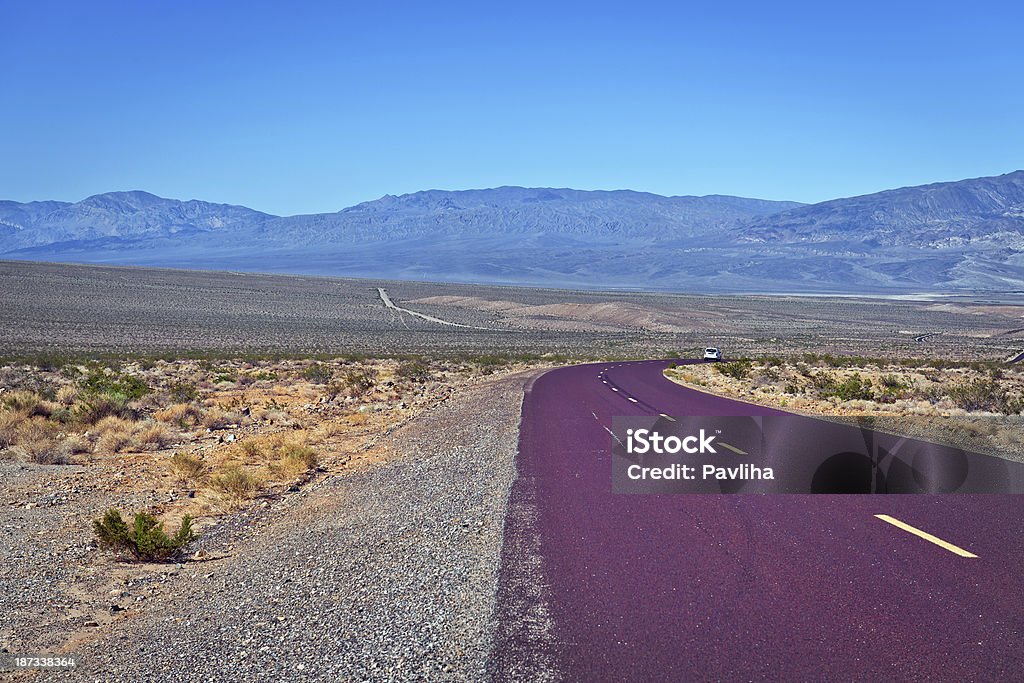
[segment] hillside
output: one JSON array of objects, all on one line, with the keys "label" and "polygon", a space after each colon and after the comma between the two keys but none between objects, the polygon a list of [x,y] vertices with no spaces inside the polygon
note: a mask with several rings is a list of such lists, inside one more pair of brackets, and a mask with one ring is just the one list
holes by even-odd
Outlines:
[{"label": "hillside", "polygon": [[79,202],[0,202],[0,257],[21,259],[546,286],[691,291],[870,293],[985,291],[1011,292],[1024,289],[1024,170],[1004,175],[900,189],[809,205],[717,195],[667,197],[641,192],[508,187],[461,191],[432,190],[370,201],[334,213],[277,217],[239,206],[167,199],[141,192],[101,194]]}]

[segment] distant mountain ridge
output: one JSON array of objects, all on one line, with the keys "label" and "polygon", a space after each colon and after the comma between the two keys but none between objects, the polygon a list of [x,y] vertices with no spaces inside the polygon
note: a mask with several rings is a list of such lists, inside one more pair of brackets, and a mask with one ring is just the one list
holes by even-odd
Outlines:
[{"label": "distant mountain ridge", "polygon": [[7,229],[0,233],[0,253],[16,249],[111,237],[133,239],[212,231],[242,225],[250,226],[272,217],[267,214],[244,207],[193,200],[183,201],[162,198],[144,191],[127,191],[94,195],[76,203],[49,201],[22,203],[0,200],[0,226]]},{"label": "distant mountain ridge", "polygon": [[899,189],[808,205],[719,195],[669,197],[627,190],[605,191],[510,187],[457,191],[430,190],[366,202],[332,213],[280,217],[233,205],[166,199],[141,191],[100,194],[76,203],[0,201],[0,258],[65,261],[588,288],[623,288],[687,291],[819,292],[1024,291],[1024,170],[1003,175]]}]

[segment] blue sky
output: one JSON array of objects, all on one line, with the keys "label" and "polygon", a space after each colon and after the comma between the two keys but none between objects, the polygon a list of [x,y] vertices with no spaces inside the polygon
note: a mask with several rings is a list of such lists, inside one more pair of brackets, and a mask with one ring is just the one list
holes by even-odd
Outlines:
[{"label": "blue sky", "polygon": [[755,3],[338,3],[63,2],[9,0],[0,6],[0,150],[0,198],[74,200],[113,189],[144,189],[165,196],[237,203],[278,214],[331,211],[389,193],[513,185],[642,190],[665,194],[723,194],[812,201],[928,182],[1002,173],[1024,167],[1024,3],[957,2]]}]

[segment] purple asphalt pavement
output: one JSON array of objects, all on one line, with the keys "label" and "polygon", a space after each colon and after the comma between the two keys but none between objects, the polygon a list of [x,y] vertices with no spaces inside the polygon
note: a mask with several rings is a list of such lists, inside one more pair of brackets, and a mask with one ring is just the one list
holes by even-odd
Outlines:
[{"label": "purple asphalt pavement", "polygon": [[[562,367],[543,375],[528,389],[523,409],[517,479],[510,502],[498,603],[498,627],[490,670],[498,680],[525,680],[552,669],[569,681],[820,680],[1020,680],[1024,672],[1024,497],[1009,495],[626,495],[611,493],[611,422],[614,415],[759,415],[773,411],[688,390],[663,378],[664,361]],[[968,559],[873,517],[886,514],[979,556]]]}]

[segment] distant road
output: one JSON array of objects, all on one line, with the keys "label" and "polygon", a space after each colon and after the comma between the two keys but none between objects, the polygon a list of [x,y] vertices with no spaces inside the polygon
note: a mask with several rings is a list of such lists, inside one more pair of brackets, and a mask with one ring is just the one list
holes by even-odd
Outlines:
[{"label": "distant road", "polygon": [[770,415],[778,411],[700,393],[670,382],[662,374],[667,361],[581,365],[551,371],[537,379],[524,397],[517,479],[509,505],[498,608],[499,628],[490,668],[498,680],[526,680],[553,669],[566,680],[692,681],[697,680],[1003,680],[1020,678],[1024,593],[1024,496],[1002,495],[624,495],[611,493],[611,421],[613,416],[666,415]]},{"label": "distant road", "polygon": [[449,321],[438,318],[395,305],[384,288],[378,287],[377,290],[380,298],[387,308],[419,318],[430,322],[459,328],[487,330],[492,328],[486,328],[467,325]]}]

